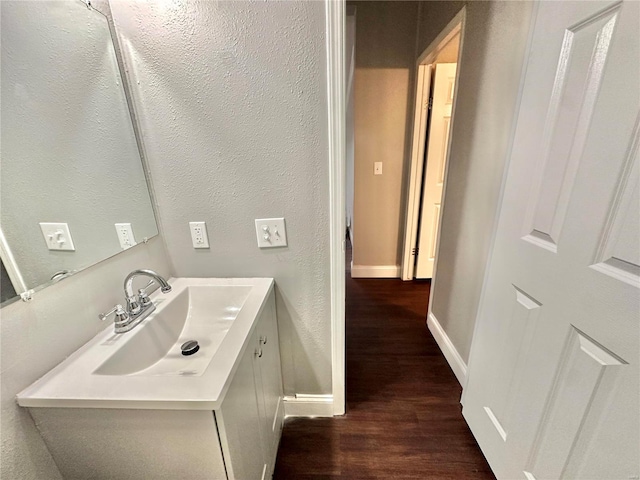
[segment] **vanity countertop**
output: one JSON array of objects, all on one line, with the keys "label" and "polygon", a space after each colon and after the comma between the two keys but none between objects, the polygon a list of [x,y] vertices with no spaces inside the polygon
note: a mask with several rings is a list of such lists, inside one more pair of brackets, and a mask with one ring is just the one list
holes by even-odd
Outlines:
[{"label": "vanity countertop", "polygon": [[[24,407],[75,408],[169,409],[178,410],[214,410],[220,407],[239,362],[249,342],[250,336],[274,286],[273,278],[171,278],[172,291],[164,295],[157,291],[150,296],[157,306],[156,310],[131,331],[123,334],[113,334],[113,323],[49,372],[17,395],[18,404]],[[176,303],[178,298],[186,298],[191,291],[203,287],[250,287],[248,294],[207,364],[203,365],[201,372],[179,372],[172,374],[159,374],[156,365],[140,372],[119,374],[100,374],[100,370],[126,342],[131,342],[137,334],[149,336],[150,328],[143,334],[143,329],[156,319],[169,316],[169,306]],[[189,315],[195,315],[196,308],[190,305],[183,310]],[[188,357],[184,357],[184,362],[193,361]],[[180,361],[174,354],[173,362]]]}]

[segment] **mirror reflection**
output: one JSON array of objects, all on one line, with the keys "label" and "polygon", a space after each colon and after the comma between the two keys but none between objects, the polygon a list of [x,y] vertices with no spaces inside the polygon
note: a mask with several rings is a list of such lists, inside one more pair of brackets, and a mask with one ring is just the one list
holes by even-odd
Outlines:
[{"label": "mirror reflection", "polygon": [[80,1],[57,1],[33,2],[2,0],[1,5],[1,74],[0,242],[2,301],[28,290],[56,281],[126,249],[158,233],[150,196],[137,144],[107,19],[104,15]]}]

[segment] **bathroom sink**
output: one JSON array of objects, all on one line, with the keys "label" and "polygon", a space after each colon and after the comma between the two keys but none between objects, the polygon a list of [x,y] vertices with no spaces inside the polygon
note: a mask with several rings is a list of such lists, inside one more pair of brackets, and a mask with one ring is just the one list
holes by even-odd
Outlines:
[{"label": "bathroom sink", "polygon": [[[247,346],[249,337],[273,287],[273,278],[174,278],[169,280],[173,290],[165,294],[155,293],[150,296],[157,309],[130,332],[114,334],[112,324],[39,380],[18,394],[18,404],[27,407],[130,408],[194,409],[210,410],[219,407],[239,360]],[[188,351],[183,354],[181,346],[190,341],[196,341],[199,348]]]},{"label": "bathroom sink", "polygon": [[[183,289],[154,315],[130,332],[105,341],[108,344],[122,341],[122,345],[93,373],[105,375],[202,375],[237,317],[251,290],[252,286],[236,285],[221,285],[195,286],[191,285]],[[186,356],[182,354],[181,345],[191,341],[197,341],[199,349],[195,354]],[[167,300],[158,296],[157,301],[158,307]]]}]

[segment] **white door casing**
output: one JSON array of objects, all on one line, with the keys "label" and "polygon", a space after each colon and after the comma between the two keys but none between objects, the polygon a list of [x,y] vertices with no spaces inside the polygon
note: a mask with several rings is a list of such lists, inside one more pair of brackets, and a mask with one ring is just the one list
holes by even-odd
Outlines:
[{"label": "white door casing", "polygon": [[631,479],[640,477],[640,227],[639,167],[640,107],[640,2],[541,2],[537,8],[516,131],[491,258],[489,264],[469,362],[468,381],[463,394],[464,415],[498,479]]},{"label": "white door casing", "polygon": [[418,65],[417,84],[412,145],[411,177],[409,184],[409,190],[407,206],[407,217],[405,229],[405,242],[403,255],[402,278],[406,280],[412,280],[414,276],[414,267],[415,257],[413,251],[417,244],[419,210],[421,202],[420,191],[422,184],[427,127],[429,108],[429,100],[431,92],[432,63],[423,65]]},{"label": "white door casing", "polygon": [[433,95],[427,150],[426,169],[423,186],[418,244],[418,251],[415,277],[421,279],[432,278],[434,269],[438,229],[441,212],[441,206],[448,148],[456,73],[456,63],[442,63],[435,66]]}]

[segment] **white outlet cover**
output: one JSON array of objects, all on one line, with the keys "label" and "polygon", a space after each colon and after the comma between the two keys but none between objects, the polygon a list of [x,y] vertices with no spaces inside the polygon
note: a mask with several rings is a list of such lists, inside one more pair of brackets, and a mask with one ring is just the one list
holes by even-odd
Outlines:
[{"label": "white outlet cover", "polygon": [[131,223],[116,223],[115,226],[119,242],[122,249],[125,250],[137,244],[133,232]]},{"label": "white outlet cover", "polygon": [[261,248],[266,248],[283,247],[287,246],[287,238],[284,218],[271,218],[267,219],[255,219],[255,225],[258,247]]},{"label": "white outlet cover", "polygon": [[53,223],[41,222],[39,224],[47,246],[49,250],[66,251],[75,251],[75,247],[71,236],[69,228],[67,223]]},{"label": "white outlet cover", "polygon": [[206,226],[206,222],[189,222],[193,248],[200,249],[205,249],[210,247],[209,242]]},{"label": "white outlet cover", "polygon": [[382,175],[382,168],[383,162],[374,162],[374,175]]}]

